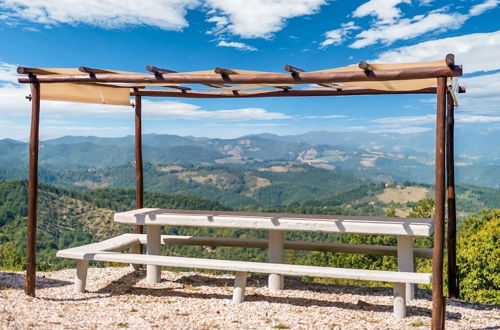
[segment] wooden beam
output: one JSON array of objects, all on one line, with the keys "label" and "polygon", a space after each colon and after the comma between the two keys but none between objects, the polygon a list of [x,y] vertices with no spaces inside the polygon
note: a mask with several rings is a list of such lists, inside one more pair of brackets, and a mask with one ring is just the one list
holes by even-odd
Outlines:
[{"label": "wooden beam", "polygon": [[388,91],[368,89],[335,90],[331,89],[307,90],[265,90],[243,91],[186,91],[164,90],[140,89],[137,91],[131,91],[131,95],[138,95],[154,97],[173,97],[196,98],[244,98],[267,97],[296,97],[319,96],[337,96],[360,95],[382,95],[386,94],[390,95],[397,94],[436,94],[436,88],[431,87],[423,89],[408,91]]},{"label": "wooden beam", "polygon": [[35,298],[36,278],[36,240],[37,218],[38,175],[38,161],[39,139],[40,102],[40,84],[35,82],[31,86],[32,107],[30,139],[29,146],[29,162],[28,185],[28,212],[26,238],[26,273],[24,289],[26,294]]},{"label": "wooden beam", "polygon": [[[136,95],[135,98],[135,166],[136,174],[135,172],[136,180],[136,208],[143,208],[144,204],[143,202],[144,190],[143,168],[142,149],[142,98],[140,95]],[[134,233],[143,234],[143,225],[136,225]],[[142,253],[142,247],[139,252]]]},{"label": "wooden beam", "polygon": [[[178,73],[177,71],[161,68],[154,66],[150,65],[146,65],[146,70],[152,72],[161,79],[161,75],[163,74],[172,73]],[[204,84],[204,85],[215,88],[229,87],[229,86],[221,84]],[[177,88],[182,90],[190,90],[192,89],[188,87],[178,86]],[[168,86],[166,87],[176,88],[172,86]]]},{"label": "wooden beam", "polygon": [[446,151],[447,195],[448,217],[447,240],[447,254],[448,258],[447,262],[448,280],[448,298],[459,298],[459,282],[456,258],[456,233],[457,229],[456,218],[455,182],[454,168],[455,166],[454,153],[454,101],[450,92],[447,95],[446,136]]},{"label": "wooden beam", "polygon": [[[287,65],[284,66],[284,70],[288,72],[292,73],[292,77],[299,79],[300,72],[301,73],[306,72],[305,70],[292,66],[287,64]],[[329,88],[332,88],[333,86],[329,84],[323,83],[317,83],[317,85]]]},{"label": "wooden beam", "polygon": [[17,71],[18,74],[28,74],[32,75],[39,74],[47,74],[47,71],[35,68],[25,67],[19,66],[16,71]]},{"label": "wooden beam", "polygon": [[451,68],[453,68],[455,65],[455,55],[450,53],[446,55],[445,60],[446,65],[447,65]]},{"label": "wooden beam", "polygon": [[227,83],[238,84],[265,84],[269,85],[280,84],[299,84],[342,82],[369,81],[404,80],[444,77],[453,77],[462,75],[462,68],[458,66],[451,68],[447,66],[445,67],[423,67],[388,70],[373,70],[369,76],[364,72],[355,71],[345,72],[309,72],[301,73],[299,79],[295,78],[288,74],[275,73],[249,74],[237,74],[224,76],[220,75],[198,74],[168,73],[159,75],[139,74],[95,74],[95,78],[88,75],[40,75],[36,77],[19,77],[18,81],[21,83],[27,83],[38,82],[43,83],[78,82],[100,82],[123,83],[137,83],[142,84],[155,83],[188,84],[223,84]]},{"label": "wooden beam", "polygon": [[370,65],[365,61],[360,61],[358,65],[359,68],[365,71],[369,71],[372,70]]},{"label": "wooden beam", "polygon": [[155,66],[149,65],[147,65],[146,68],[146,70],[159,75],[169,73],[177,73],[177,72],[172,70],[160,68]]},{"label": "wooden beam", "polygon": [[83,66],[80,66],[78,69],[79,71],[91,74],[102,73],[113,73],[112,71],[101,69],[91,68]]},{"label": "wooden beam", "polygon": [[287,64],[287,65],[284,66],[284,70],[291,73],[293,79],[296,80],[300,80],[300,74],[305,72],[305,70],[292,66]]},{"label": "wooden beam", "polygon": [[444,324],[445,302],[443,294],[443,263],[444,241],[445,203],[445,131],[446,111],[447,77],[439,77],[437,80],[437,105],[436,128],[435,165],[435,225],[433,255],[432,266],[432,329],[436,330],[440,330],[444,328]]},{"label": "wooden beam", "polygon": [[214,71],[216,74],[225,75],[237,74],[238,73],[232,70],[219,67],[216,67],[214,70]]}]

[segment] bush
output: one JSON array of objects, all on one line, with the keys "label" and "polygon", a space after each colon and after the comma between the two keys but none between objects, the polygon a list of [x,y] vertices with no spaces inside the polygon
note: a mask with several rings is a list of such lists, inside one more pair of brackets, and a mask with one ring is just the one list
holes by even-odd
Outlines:
[{"label": "bush", "polygon": [[457,245],[457,262],[459,270],[461,295],[463,299],[476,302],[500,305],[500,209],[488,211],[484,210],[480,215],[475,215],[467,219],[461,224],[458,232]]}]

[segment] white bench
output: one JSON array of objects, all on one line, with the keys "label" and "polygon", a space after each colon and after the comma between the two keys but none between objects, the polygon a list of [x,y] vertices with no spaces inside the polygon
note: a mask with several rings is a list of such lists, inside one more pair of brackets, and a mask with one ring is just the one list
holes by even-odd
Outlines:
[{"label": "white bench", "polygon": [[143,264],[161,266],[217,270],[235,272],[235,279],[233,295],[233,302],[238,303],[243,303],[247,272],[270,274],[271,273],[286,276],[303,276],[389,282],[394,283],[394,314],[396,318],[406,317],[406,293],[405,284],[431,284],[431,274],[421,273],[355,269],[282,264],[278,263],[267,263],[223,260],[136,254],[124,254],[120,252],[128,248],[134,250],[141,241],[141,234],[125,234],[120,236],[100,242],[73,248],[58,251],[57,256],[77,260],[77,272],[75,284],[75,292],[85,292],[87,272],[89,260],[133,264]]}]

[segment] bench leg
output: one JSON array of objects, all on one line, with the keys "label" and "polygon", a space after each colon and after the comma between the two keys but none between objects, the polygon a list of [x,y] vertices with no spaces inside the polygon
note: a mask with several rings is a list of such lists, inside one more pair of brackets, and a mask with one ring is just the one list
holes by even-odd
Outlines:
[{"label": "bench leg", "polygon": [[[134,254],[139,254],[141,251],[141,247],[140,243],[138,243],[130,246],[129,251],[129,253]],[[130,269],[136,271],[140,269],[142,265],[138,264],[130,264]]]},{"label": "bench leg", "polygon": [[[397,236],[397,252],[398,266],[398,270],[404,272],[415,272],[414,258],[413,247],[413,238],[410,236]],[[407,301],[413,300],[414,298],[415,284],[406,283],[406,297]]]},{"label": "bench leg", "polygon": [[396,319],[400,319],[406,317],[406,287],[405,283],[394,283],[394,315]]},{"label": "bench leg", "polygon": [[243,302],[244,301],[244,297],[246,284],[247,276],[247,272],[236,272],[235,274],[235,278],[233,296],[233,302],[238,304]]},{"label": "bench leg", "polygon": [[[148,225],[147,230],[147,255],[160,255],[161,239],[161,226]],[[147,264],[147,276],[146,276],[148,284],[156,284],[160,282],[161,276],[161,266]]]},{"label": "bench leg", "polygon": [[88,260],[77,260],[77,265],[75,283],[74,292],[77,293],[84,293],[85,291],[87,274],[89,262]]},{"label": "bench leg", "polygon": [[[268,261],[271,263],[283,263],[284,245],[284,231],[279,231],[273,230],[269,231],[268,254]],[[284,283],[282,275],[274,274],[270,274],[268,278],[268,289],[271,291],[278,291],[284,289]]]}]

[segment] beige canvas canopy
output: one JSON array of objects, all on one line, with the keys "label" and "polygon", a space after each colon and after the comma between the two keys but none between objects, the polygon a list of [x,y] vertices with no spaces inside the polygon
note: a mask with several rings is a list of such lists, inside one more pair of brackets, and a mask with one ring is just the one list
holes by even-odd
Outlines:
[{"label": "beige canvas canopy", "polygon": [[[47,82],[41,90],[41,99],[49,100],[120,105],[130,105],[130,96],[141,92],[146,96],[209,97],[293,96],[328,95],[369,94],[435,92],[436,80],[435,73],[445,69],[449,84],[455,73],[445,59],[431,62],[390,64],[383,64],[362,62],[357,65],[308,72],[288,65],[285,66],[286,73],[241,70],[217,68],[213,70],[186,72],[176,72],[147,65],[148,73],[144,73],[82,67],[78,68],[22,68],[21,72],[36,76],[38,81]],[[428,76],[415,74],[413,77],[409,72],[429,72]],[[184,85],[198,85],[197,90]],[[388,76],[387,80],[378,76]],[[314,79],[303,79],[310,77]]]}]

